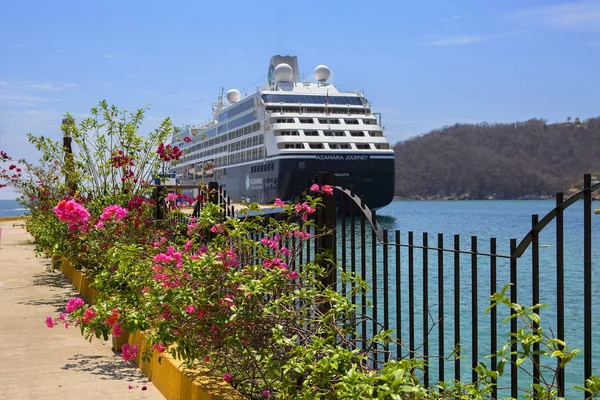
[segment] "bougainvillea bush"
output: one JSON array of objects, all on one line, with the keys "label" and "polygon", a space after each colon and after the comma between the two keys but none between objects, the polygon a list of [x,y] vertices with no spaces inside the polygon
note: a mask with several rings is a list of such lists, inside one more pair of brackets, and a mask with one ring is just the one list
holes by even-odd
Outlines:
[{"label": "bougainvillea bush", "polygon": [[[93,285],[101,292],[93,307],[83,306],[74,310],[67,322],[79,325],[84,335],[108,338],[109,334],[118,335],[123,331],[145,330],[155,352],[169,351],[189,365],[204,364],[221,373],[222,377],[244,393],[254,397],[267,397],[280,392],[279,384],[292,376],[302,385],[302,373],[286,371],[284,380],[284,367],[293,355],[294,346],[307,346],[317,340],[335,347],[339,339],[349,337],[354,333],[354,327],[342,321],[350,321],[355,311],[348,299],[322,286],[321,281],[328,267],[327,263],[295,265],[297,254],[311,237],[308,228],[312,223],[306,216],[312,214],[320,205],[320,197],[310,197],[299,207],[285,206],[292,222],[262,218],[240,220],[231,218],[223,219],[221,207],[208,204],[197,218],[192,218],[185,227],[187,235],[176,237],[157,237],[155,242],[111,246],[107,251],[107,267],[97,273]],[[100,238],[108,227],[101,219],[87,231]],[[124,215],[116,224],[125,223],[125,211],[109,205],[101,214]],[[81,206],[73,205],[72,215],[81,216],[92,224]],[[348,353],[355,363],[364,358],[358,351]],[[127,347],[122,355],[128,360],[137,349]],[[253,238],[258,231],[263,232],[261,240]],[[66,223],[72,223],[69,217],[62,216]]]}]

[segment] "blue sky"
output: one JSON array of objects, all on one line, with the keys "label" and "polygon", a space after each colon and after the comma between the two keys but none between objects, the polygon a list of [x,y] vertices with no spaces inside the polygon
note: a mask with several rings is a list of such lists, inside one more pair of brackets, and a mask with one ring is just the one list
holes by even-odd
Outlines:
[{"label": "blue sky", "polygon": [[[563,121],[569,116],[584,118],[600,115],[600,1],[463,1],[337,1],[309,2],[251,1],[206,2],[200,1],[65,1],[55,2],[22,0],[3,4],[0,16],[0,148],[16,158],[37,159],[36,151],[27,143],[26,132],[60,138],[59,124],[66,110],[81,118],[101,99],[130,110],[150,105],[144,130],[149,130],[165,117],[173,117],[177,125],[199,123],[210,117],[210,107],[222,86],[248,92],[264,84],[269,59],[273,54],[298,55],[300,72],[311,80],[314,67],[322,63],[331,67],[333,83],[341,90],[362,90],[382,117],[389,140],[394,142],[457,122],[504,122],[534,118]],[[1,189],[0,198],[14,198],[12,191]]]}]

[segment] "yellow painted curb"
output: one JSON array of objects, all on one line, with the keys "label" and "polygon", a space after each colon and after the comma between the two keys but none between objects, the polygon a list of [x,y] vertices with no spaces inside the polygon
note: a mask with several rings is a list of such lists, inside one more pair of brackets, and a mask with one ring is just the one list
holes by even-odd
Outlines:
[{"label": "yellow painted curb", "polygon": [[70,262],[64,258],[61,258],[60,269],[67,278],[79,293],[85,302],[91,305],[93,305],[98,294],[97,290],[90,287],[89,280],[85,277],[81,271],[74,269]]},{"label": "yellow painted curb", "polygon": [[[176,360],[170,355],[165,353],[161,355],[161,362],[159,363],[159,354],[153,351],[152,356],[148,361],[142,361],[141,356],[147,346],[143,332],[138,332],[131,334],[127,334],[119,338],[113,338],[113,346],[120,350],[121,345],[127,342],[131,345],[138,345],[138,353],[135,362],[143,373],[148,377],[164,396],[168,400],[240,400],[244,398],[241,394],[228,384],[216,376],[208,368],[196,369],[192,370],[179,368],[181,361]],[[97,290],[90,288],[88,279],[79,271],[73,268],[70,262],[62,257],[60,264],[60,269],[67,278],[79,292],[84,300],[89,304],[93,303],[98,294]]]},{"label": "yellow painted curb", "polygon": [[239,393],[228,384],[216,376],[207,368],[190,370],[178,368],[183,363],[175,359],[169,354],[163,353],[159,364],[159,354],[154,351],[150,360],[142,361],[141,356],[147,346],[143,332],[137,332],[129,335],[129,345],[138,345],[138,354],[135,361],[138,366],[168,400],[185,399],[209,400],[244,399]]},{"label": "yellow painted curb", "polygon": [[29,216],[17,216],[13,217],[0,217],[0,222],[4,222],[17,221],[23,220],[29,218]]}]

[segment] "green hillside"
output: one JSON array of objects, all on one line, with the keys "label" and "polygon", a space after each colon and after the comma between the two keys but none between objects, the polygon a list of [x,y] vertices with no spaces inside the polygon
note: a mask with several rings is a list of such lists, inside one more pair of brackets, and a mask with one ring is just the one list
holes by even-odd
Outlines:
[{"label": "green hillside", "polygon": [[545,120],[533,119],[525,122],[494,124],[458,124],[430,132],[394,145],[396,164],[396,176],[395,195],[403,198],[459,198],[482,199],[488,198],[505,199],[553,196],[558,191],[567,190],[580,180],[583,174],[600,170],[600,116],[580,122],[548,124]]}]

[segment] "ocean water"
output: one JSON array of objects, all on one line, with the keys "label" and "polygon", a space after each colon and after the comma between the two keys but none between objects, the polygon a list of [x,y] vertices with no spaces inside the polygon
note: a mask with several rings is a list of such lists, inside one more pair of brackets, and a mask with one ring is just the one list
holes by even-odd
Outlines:
[{"label": "ocean water", "polygon": [[[455,234],[460,235],[460,249],[469,251],[473,235],[477,237],[477,244],[479,252],[489,252],[490,238],[497,238],[497,253],[509,255],[509,239],[515,238],[518,244],[531,228],[532,214],[538,214],[540,219],[555,207],[555,200],[486,200],[480,201],[395,201],[378,212],[378,222],[391,232],[389,242],[394,240],[395,230],[400,230],[401,243],[408,243],[408,231],[414,232],[414,244],[421,245],[425,231],[429,246],[437,247],[438,233],[444,233],[444,248],[453,248]],[[566,209],[564,231],[565,255],[565,340],[571,347],[583,349],[583,201]],[[382,265],[383,251],[381,246],[376,245],[376,263],[373,259],[371,235],[367,233],[365,241],[366,280],[372,286],[375,275],[379,303],[377,311],[380,322],[384,312],[381,302],[385,292],[393,305],[398,294],[401,299],[400,309],[392,308],[389,316],[390,328],[395,329],[399,321],[401,338],[408,340],[408,317],[410,313],[408,298],[409,252],[405,246],[400,251],[400,289],[396,288],[396,249],[390,245],[388,257],[389,262],[388,285],[384,288]],[[438,291],[438,253],[430,250],[427,254],[428,325],[431,330],[429,340],[429,355],[438,354],[439,320],[444,322],[444,353],[448,355],[454,344],[454,255],[449,252],[443,255],[443,269],[444,315],[438,315],[439,296]],[[540,235],[540,303],[548,305],[540,312],[546,332],[556,332],[556,265],[555,226],[551,223]],[[471,255],[460,255],[460,333],[464,359],[461,363],[461,378],[466,381],[471,380],[472,326],[471,314],[474,304],[471,298]],[[478,358],[482,361],[490,352],[490,316],[484,313],[490,302],[490,257],[479,256],[477,260],[477,296]],[[413,251],[414,269],[414,309],[415,347],[424,342],[423,323],[424,253],[420,248]],[[593,273],[593,373],[600,376],[600,274]],[[518,261],[518,303],[532,305],[531,251],[529,249]],[[583,384],[583,351],[566,369],[566,385]],[[600,260],[600,215],[592,214],[592,264],[594,268]],[[510,281],[510,265],[508,259],[497,259],[497,291]],[[506,341],[510,328],[508,323],[498,327],[498,347]],[[436,382],[438,375],[438,359],[432,359],[430,375],[431,382]],[[446,380],[454,377],[454,362],[446,361],[444,371]],[[358,264],[361,258],[359,227],[356,232],[355,256]],[[350,266],[349,226],[350,218],[347,218],[347,265]],[[527,386],[532,380],[520,372],[519,379],[521,386]],[[508,309],[502,308],[498,310],[498,322],[509,315]],[[508,370],[500,385],[508,385],[510,374]],[[340,259],[341,237],[338,233],[338,259]],[[580,396],[576,391],[568,390],[567,394]],[[341,232],[341,222],[338,222],[337,232]],[[592,208],[600,208],[600,204],[595,203]],[[510,393],[500,392],[504,397]],[[372,289],[367,297],[371,299]]]},{"label": "ocean water", "polygon": [[22,216],[28,214],[28,209],[24,208],[15,200],[0,200],[0,217],[5,217]]}]

